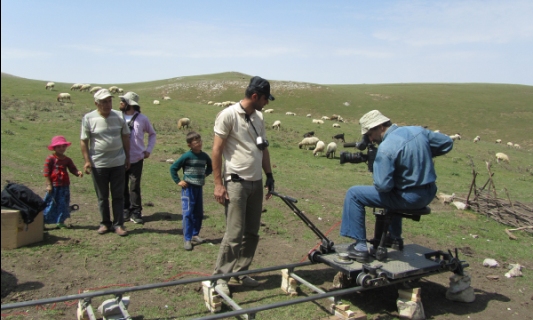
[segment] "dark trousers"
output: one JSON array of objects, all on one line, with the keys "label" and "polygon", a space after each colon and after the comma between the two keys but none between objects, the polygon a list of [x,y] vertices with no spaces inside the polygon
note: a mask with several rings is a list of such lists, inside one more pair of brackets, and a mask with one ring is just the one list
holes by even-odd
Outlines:
[{"label": "dark trousers", "polygon": [[143,164],[144,160],[137,161],[139,162],[131,164],[129,169],[125,172],[124,197],[124,211],[129,210],[129,214],[132,214],[140,217],[142,211],[141,198],[141,177],[143,168]]},{"label": "dark trousers", "polygon": [[[99,224],[109,227],[123,226],[124,220],[123,216],[124,202],[124,188],[125,166],[117,166],[119,167],[105,168],[92,168],[92,178],[98,201],[99,210],[101,215],[101,223]],[[111,223],[110,215],[109,196],[110,192],[112,199],[113,220]]]}]

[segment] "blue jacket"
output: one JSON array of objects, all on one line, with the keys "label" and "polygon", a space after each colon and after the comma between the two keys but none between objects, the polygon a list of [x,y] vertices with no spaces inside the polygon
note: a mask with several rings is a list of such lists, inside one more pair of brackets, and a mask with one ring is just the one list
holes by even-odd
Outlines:
[{"label": "blue jacket", "polygon": [[379,192],[388,192],[394,189],[404,190],[408,188],[422,186],[436,181],[436,175],[432,159],[432,157],[439,156],[448,153],[453,147],[453,140],[445,134],[438,133],[416,126],[409,126],[399,127],[394,123],[385,133],[383,140],[379,146],[373,168],[373,173],[374,185]]}]

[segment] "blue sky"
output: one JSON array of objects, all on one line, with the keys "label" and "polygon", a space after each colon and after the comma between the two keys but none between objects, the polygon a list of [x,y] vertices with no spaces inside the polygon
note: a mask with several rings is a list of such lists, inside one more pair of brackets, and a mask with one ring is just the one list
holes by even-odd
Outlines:
[{"label": "blue sky", "polygon": [[199,0],[153,1],[49,1],[1,0],[1,70],[22,77],[47,81],[95,83],[129,83],[231,71],[261,76],[268,79],[330,84],[439,82],[456,83],[483,82],[533,85],[533,0],[483,1],[323,1],[205,1]]}]

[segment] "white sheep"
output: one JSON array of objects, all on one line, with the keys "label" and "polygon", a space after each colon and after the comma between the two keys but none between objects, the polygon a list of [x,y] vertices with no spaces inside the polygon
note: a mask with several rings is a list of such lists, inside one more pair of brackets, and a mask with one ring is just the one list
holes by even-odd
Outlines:
[{"label": "white sheep", "polygon": [[307,114],[306,117],[312,117],[312,115],[311,114]]},{"label": "white sheep", "polygon": [[480,141],[480,136],[476,136],[473,140],[474,143],[478,143],[476,142]]},{"label": "white sheep", "polygon": [[459,134],[455,134],[450,136],[449,136],[453,141],[457,140],[461,140],[461,135]]},{"label": "white sheep", "polygon": [[452,204],[459,210],[464,210],[468,207],[467,206],[465,203],[458,201],[453,201]]},{"label": "white sheep", "polygon": [[211,105],[215,102],[211,101],[208,101],[207,104],[209,105]]},{"label": "white sheep", "polygon": [[499,163],[501,159],[501,161],[506,161],[507,163],[511,162],[509,161],[509,157],[506,154],[499,152],[497,154],[496,152],[496,156],[495,154],[498,163]]},{"label": "white sheep", "polygon": [[306,150],[308,146],[315,146],[319,140],[319,139],[320,138],[312,136],[314,137],[307,137],[302,140],[298,145],[301,150],[303,146],[306,146]]},{"label": "white sheep", "polygon": [[124,92],[123,88],[118,88],[118,93],[124,93]]},{"label": "white sheep", "polygon": [[92,87],[89,91],[89,93],[93,94],[100,90],[101,89],[103,88],[99,86],[94,86],[96,87]]},{"label": "white sheep", "polygon": [[453,201],[455,197],[455,193],[453,193],[450,195],[440,192],[439,192],[437,196],[438,199],[444,204],[445,204],[449,203]]},{"label": "white sheep", "polygon": [[263,112],[265,113],[273,113],[274,109],[268,109]]},{"label": "white sheep", "polygon": [[502,140],[500,139],[496,139],[496,141],[494,141],[498,144],[501,144]]},{"label": "white sheep", "polygon": [[224,101],[226,102],[222,102],[222,106],[224,107],[227,107],[231,105],[232,104],[231,101]]},{"label": "white sheep", "polygon": [[318,155],[316,154],[323,152],[325,149],[325,143],[322,141],[318,141],[316,144],[315,149],[313,151],[313,155],[316,156]]},{"label": "white sheep", "polygon": [[514,148],[517,149],[521,149],[521,146],[518,144],[514,144]]},{"label": "white sheep", "polygon": [[322,116],[321,119],[324,120],[330,120],[330,117],[326,116]]},{"label": "white sheep", "polygon": [[79,91],[85,92],[83,91],[89,91],[91,87],[91,84],[84,84],[80,87]]},{"label": "white sheep", "polygon": [[67,101],[71,102],[71,95],[68,93],[59,93],[57,97],[57,101],[59,102],[63,102]]},{"label": "white sheep", "polygon": [[189,128],[191,120],[188,118],[183,118],[179,119],[177,125],[179,130],[180,129],[184,129],[185,127]]},{"label": "white sheep", "polygon": [[324,121],[319,119],[314,119],[313,118],[312,123],[317,124],[324,124]]},{"label": "white sheep", "polygon": [[72,91],[80,90],[80,88],[84,85],[80,83],[76,83],[72,85],[70,89]]},{"label": "white sheep", "polygon": [[507,142],[506,146],[507,145],[508,147],[512,147],[515,145],[511,142]]},{"label": "white sheep", "polygon": [[277,128],[279,132],[280,128],[281,122],[280,120],[277,120],[273,123],[272,128]]},{"label": "white sheep", "polygon": [[46,90],[50,89],[52,91],[54,89],[55,85],[55,83],[53,82],[48,82],[45,87]]},{"label": "white sheep", "polygon": [[154,100],[153,103],[155,105],[160,105],[160,101],[158,100]]},{"label": "white sheep", "polygon": [[297,115],[293,112],[286,112],[286,115],[296,116]]},{"label": "white sheep", "polygon": [[164,96],[163,99],[164,100],[170,100],[172,99],[168,96]]},{"label": "white sheep", "polygon": [[345,122],[344,118],[339,115],[337,121],[340,122]]},{"label": "white sheep", "polygon": [[341,127],[340,124],[336,123],[335,123],[331,126],[335,128],[340,128]]},{"label": "white sheep", "polygon": [[113,86],[109,87],[110,94],[111,93],[118,93],[118,89],[120,89],[116,86]]},{"label": "white sheep", "polygon": [[327,147],[326,150],[326,157],[329,158],[331,154],[331,158],[333,159],[335,158],[335,154],[337,149],[337,144],[334,142],[330,142]]}]

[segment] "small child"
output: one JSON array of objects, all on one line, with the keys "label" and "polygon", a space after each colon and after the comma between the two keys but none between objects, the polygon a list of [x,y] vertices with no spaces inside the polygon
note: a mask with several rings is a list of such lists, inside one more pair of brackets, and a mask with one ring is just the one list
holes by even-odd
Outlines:
[{"label": "small child", "polygon": [[[188,251],[193,249],[191,241],[198,245],[205,241],[198,236],[202,225],[203,213],[203,186],[205,183],[205,178],[212,173],[212,161],[208,154],[202,151],[202,143],[201,136],[197,133],[192,131],[187,134],[186,141],[188,146],[191,150],[185,153],[171,165],[170,170],[171,177],[176,183],[182,187],[181,196],[182,206],[184,243],[184,249]],[[177,172],[183,167],[183,178],[181,181]]]},{"label": "small child", "polygon": [[48,224],[57,224],[57,228],[68,228],[65,224],[65,220],[70,217],[70,191],[69,187],[70,183],[69,177],[67,169],[76,176],[83,177],[83,173],[76,168],[71,158],[65,156],[66,148],[71,145],[71,142],[67,142],[63,136],[54,136],[48,149],[55,152],[46,158],[44,166],[44,174],[47,184],[47,194],[44,199],[47,205],[44,211],[44,222]]}]

